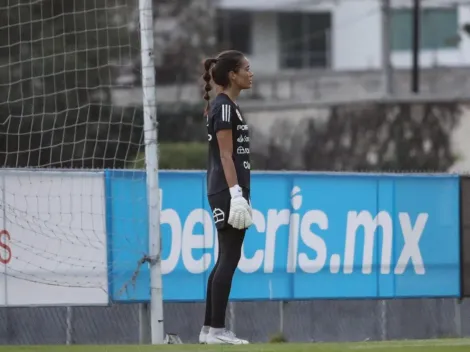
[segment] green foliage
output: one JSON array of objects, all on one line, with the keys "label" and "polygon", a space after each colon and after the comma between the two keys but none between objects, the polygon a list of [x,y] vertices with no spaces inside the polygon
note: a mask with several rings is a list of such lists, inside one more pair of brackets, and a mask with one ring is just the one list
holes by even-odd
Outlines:
[{"label": "green foliage", "polygon": [[158,134],[159,142],[163,143],[186,142],[203,142],[207,141],[207,131],[205,118],[203,114],[204,110],[204,106],[202,103],[198,104],[181,103],[177,104],[159,104],[157,111],[158,119]]},{"label": "green foliage", "polygon": [[[159,169],[200,170],[206,169],[207,165],[207,143],[193,142],[186,143],[182,142],[178,143],[163,143],[159,145]],[[143,152],[137,156],[135,161],[129,163],[128,167],[135,169],[145,169],[145,156]]]},{"label": "green foliage", "polygon": [[[209,55],[214,54],[215,32],[214,21],[210,19],[215,18],[215,3],[219,0],[153,0],[154,17],[166,19],[171,16],[172,26],[156,26],[155,31],[156,38],[155,45],[155,51],[158,64],[156,68],[157,81],[161,84],[167,84],[192,82],[202,76],[202,60]],[[137,62],[136,71],[140,73],[140,62]],[[126,0],[130,3],[138,4],[137,0]]]},{"label": "green foliage", "polygon": [[288,342],[286,338],[283,333],[279,332],[280,333],[273,334],[270,338],[269,342],[272,343],[284,343]]}]

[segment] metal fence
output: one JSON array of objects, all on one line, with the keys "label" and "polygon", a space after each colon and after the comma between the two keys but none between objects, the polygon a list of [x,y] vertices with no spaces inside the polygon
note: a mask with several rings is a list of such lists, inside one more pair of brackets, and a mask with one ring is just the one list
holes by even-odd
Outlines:
[{"label": "metal fence", "polygon": [[[354,300],[344,301],[326,300],[295,302],[232,302],[227,311],[227,326],[232,327],[239,336],[248,338],[253,342],[266,342],[282,329],[287,340],[291,342],[330,342],[405,339],[422,339],[470,336],[470,303],[447,299],[412,299],[408,300],[375,301],[371,300]],[[6,345],[30,344],[138,344],[140,339],[139,314],[139,304],[131,304],[106,307],[56,307],[0,308],[0,344]],[[184,343],[196,343],[204,314],[204,303],[166,303],[164,307],[166,332],[178,333]]]}]

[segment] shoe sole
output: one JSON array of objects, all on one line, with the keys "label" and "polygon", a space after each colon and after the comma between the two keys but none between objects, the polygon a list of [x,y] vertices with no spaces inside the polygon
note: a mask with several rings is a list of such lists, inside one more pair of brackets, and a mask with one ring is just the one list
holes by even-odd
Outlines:
[{"label": "shoe sole", "polygon": [[244,345],[249,344],[249,342],[245,343],[235,343],[226,341],[218,340],[220,341],[216,341],[209,343],[206,342],[205,344],[212,345]]}]

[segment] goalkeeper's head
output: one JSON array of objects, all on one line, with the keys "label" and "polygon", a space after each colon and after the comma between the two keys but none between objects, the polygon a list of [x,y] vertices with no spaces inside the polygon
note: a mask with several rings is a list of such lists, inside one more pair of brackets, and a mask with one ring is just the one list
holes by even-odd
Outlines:
[{"label": "goalkeeper's head", "polygon": [[242,52],[234,50],[228,50],[221,53],[214,58],[209,58],[204,61],[204,66],[205,72],[203,76],[204,81],[206,82],[204,99],[209,102],[210,98],[209,93],[212,88],[210,83],[211,79],[221,89],[219,90],[232,89],[238,91],[251,88],[252,84],[253,74],[250,69],[250,64],[248,60]]}]

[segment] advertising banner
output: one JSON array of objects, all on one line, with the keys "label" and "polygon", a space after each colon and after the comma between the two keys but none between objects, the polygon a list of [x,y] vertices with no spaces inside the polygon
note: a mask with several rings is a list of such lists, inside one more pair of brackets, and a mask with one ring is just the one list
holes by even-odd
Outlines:
[{"label": "advertising banner", "polygon": [[[324,173],[252,173],[252,200],[254,224],[247,232],[242,255],[234,280],[231,296],[231,300],[280,300],[370,298],[437,297],[456,297],[460,296],[459,176],[421,175],[404,175]],[[208,276],[217,259],[217,237],[206,195],[206,180],[204,172],[161,172],[159,177],[162,203],[161,222],[163,293],[165,301],[200,301],[204,299]],[[106,183],[109,279],[109,285],[112,301],[149,301],[149,265],[138,263],[148,252],[148,222],[146,196],[145,173],[136,171],[106,171]]]}]

